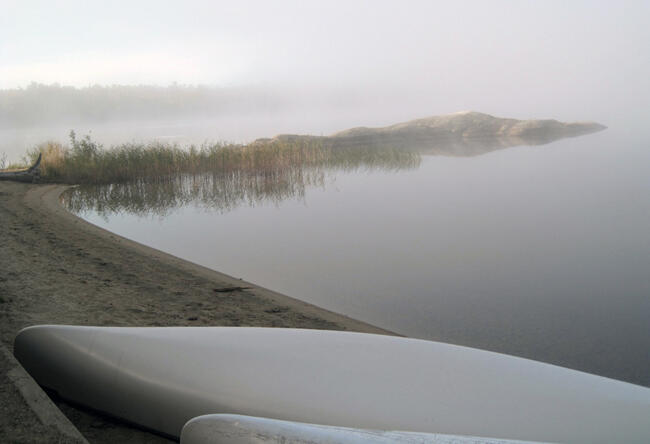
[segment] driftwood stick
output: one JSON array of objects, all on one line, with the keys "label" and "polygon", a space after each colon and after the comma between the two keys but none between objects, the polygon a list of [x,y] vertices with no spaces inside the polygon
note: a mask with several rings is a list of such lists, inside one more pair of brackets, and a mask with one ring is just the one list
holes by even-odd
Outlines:
[{"label": "driftwood stick", "polygon": [[0,180],[11,180],[25,182],[36,182],[40,177],[40,165],[42,158],[42,154],[39,153],[39,155],[37,159],[33,165],[26,169],[11,171],[4,171],[0,170]]}]

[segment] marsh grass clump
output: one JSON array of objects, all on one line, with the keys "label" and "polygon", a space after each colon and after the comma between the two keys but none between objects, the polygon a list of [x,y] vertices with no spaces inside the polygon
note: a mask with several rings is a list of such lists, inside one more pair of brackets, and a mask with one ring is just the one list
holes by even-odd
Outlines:
[{"label": "marsh grass clump", "polygon": [[385,146],[366,146],[334,144],[326,138],[267,139],[246,145],[218,144],[185,147],[155,142],[148,144],[125,144],[106,149],[86,136],[79,140],[72,132],[70,148],[50,143],[39,146],[30,154],[34,159],[42,152],[45,180],[80,184],[64,195],[64,204],[76,214],[92,210],[103,216],[122,212],[163,216],[189,203],[208,209],[226,212],[243,205],[255,205],[262,202],[278,203],[287,199],[304,198],[307,187],[324,186],[331,172],[362,170],[395,170],[416,168],[421,159],[416,153]]},{"label": "marsh grass clump", "polygon": [[384,147],[380,149],[369,147],[345,147],[328,144],[317,138],[289,140],[270,140],[266,142],[243,145],[219,143],[185,147],[174,144],[155,142],[145,144],[128,143],[106,148],[86,136],[80,138],[71,130],[69,146],[54,142],[42,143],[27,153],[26,163],[33,162],[42,153],[41,176],[43,181],[73,184],[112,184],[143,180],[154,182],[181,175],[210,173],[224,175],[237,174],[260,178],[269,177],[279,177],[293,168],[319,167],[348,169],[366,167],[391,169],[417,166],[420,157],[411,153]]}]

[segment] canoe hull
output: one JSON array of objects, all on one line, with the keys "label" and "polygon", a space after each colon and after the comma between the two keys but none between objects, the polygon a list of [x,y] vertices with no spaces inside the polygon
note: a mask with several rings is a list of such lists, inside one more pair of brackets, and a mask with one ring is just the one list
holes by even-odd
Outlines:
[{"label": "canoe hull", "polygon": [[571,442],[620,442],[622,430],[626,442],[646,442],[650,434],[650,389],[529,360],[457,346],[421,340],[358,333],[291,329],[216,327],[127,328],[119,327],[39,326],[23,329],[15,339],[15,355],[38,383],[59,393],[62,397],[175,437],[189,419],[205,414],[228,413],[345,427],[479,436],[536,441]]}]

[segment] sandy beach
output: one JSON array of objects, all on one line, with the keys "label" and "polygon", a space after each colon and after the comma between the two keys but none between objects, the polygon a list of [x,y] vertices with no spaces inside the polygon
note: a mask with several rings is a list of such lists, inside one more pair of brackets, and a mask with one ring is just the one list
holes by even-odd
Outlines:
[{"label": "sandy beach", "polygon": [[[2,345],[11,351],[14,337],[21,328],[37,324],[70,324],[108,326],[261,326],[330,329],[389,334],[389,332],[183,260],[118,236],[88,223],[65,210],[59,203],[59,196],[67,187],[58,185],[35,185],[0,181],[0,329]],[[90,442],[165,442],[165,439],[57,400],[57,405]],[[0,389],[3,398],[0,425],[0,441],[32,441],[35,436],[41,436],[44,442],[51,442],[47,434],[39,432],[41,426],[3,372]]]}]

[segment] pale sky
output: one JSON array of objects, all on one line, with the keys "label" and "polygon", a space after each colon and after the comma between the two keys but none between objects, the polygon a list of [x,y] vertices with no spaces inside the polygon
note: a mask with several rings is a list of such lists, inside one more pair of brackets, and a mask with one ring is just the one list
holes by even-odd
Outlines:
[{"label": "pale sky", "polygon": [[302,91],[342,91],[370,100],[395,102],[395,106],[441,113],[469,109],[521,117],[547,117],[610,120],[628,110],[647,111],[650,99],[650,2],[644,1],[266,1],[26,1],[0,0],[0,88],[24,87],[32,81],[77,86],[96,84],[159,84],[260,85],[272,87],[289,87]]}]

